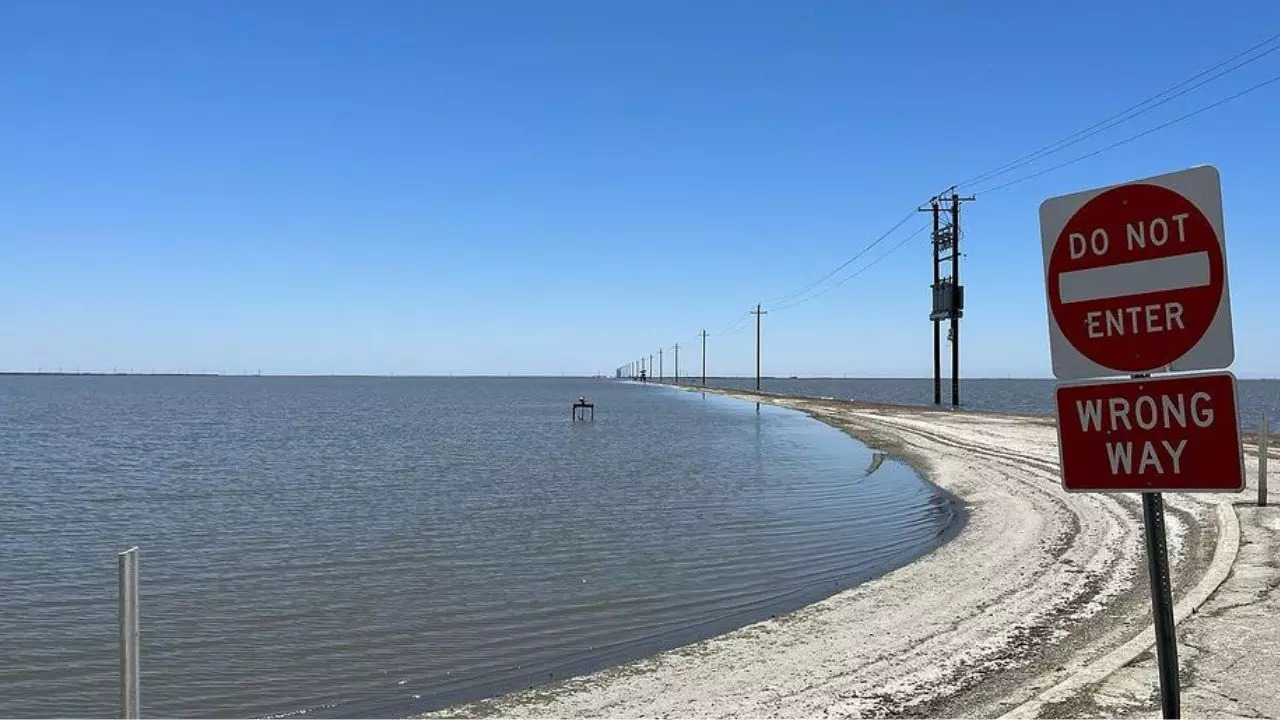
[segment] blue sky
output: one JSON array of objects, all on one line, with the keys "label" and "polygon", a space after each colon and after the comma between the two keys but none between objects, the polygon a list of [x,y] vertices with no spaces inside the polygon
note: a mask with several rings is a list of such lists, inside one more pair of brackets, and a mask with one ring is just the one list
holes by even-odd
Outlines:
[{"label": "blue sky", "polygon": [[[1210,3],[583,2],[6,3],[0,6],[0,258],[0,367],[329,373],[574,373],[604,371],[678,341],[691,369],[699,330],[708,328],[710,372],[753,374],[753,328],[722,333],[748,306],[787,295],[843,262],[939,188],[1013,160],[1166,88],[1280,31],[1280,3]],[[1269,321],[1280,254],[1275,228],[1280,82],[1112,151],[966,204],[963,372],[971,376],[1048,376],[1049,368],[1037,208],[1045,197],[1203,163],[1222,170],[1239,375],[1280,375],[1280,334]],[[763,319],[766,374],[923,376],[931,372],[928,244],[921,236],[836,290]],[[1280,74],[1277,52],[1084,143],[1000,179],[1008,180],[1101,147]],[[917,227],[916,218],[848,270],[853,271]]]}]

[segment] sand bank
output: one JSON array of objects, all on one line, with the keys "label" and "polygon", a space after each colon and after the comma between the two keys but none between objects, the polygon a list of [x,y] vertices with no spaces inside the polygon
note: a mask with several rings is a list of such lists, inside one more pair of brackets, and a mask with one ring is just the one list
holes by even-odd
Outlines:
[{"label": "sand bank", "polygon": [[[914,563],[785,616],[595,674],[444,711],[438,715],[693,717],[1055,716],[1149,714],[1154,708],[1155,667],[1143,667],[1149,616],[1138,496],[1068,495],[1059,486],[1055,431],[1049,419],[724,393],[805,411],[905,460],[965,503],[970,518],[958,537]],[[1221,616],[1248,627],[1275,589],[1280,570],[1242,572],[1237,556],[1258,555],[1257,563],[1273,562],[1280,524],[1237,523],[1231,497],[1167,495],[1166,500],[1174,590],[1186,636],[1217,632],[1197,609],[1223,602]],[[1230,712],[1230,692],[1245,694],[1247,678],[1239,691],[1204,680],[1201,707],[1190,701],[1200,689],[1189,681],[1186,714]],[[1228,658],[1187,648],[1186,665],[1230,676]],[[1242,537],[1259,547],[1238,554]],[[1273,650],[1280,651],[1280,631],[1272,631]],[[1249,709],[1266,707],[1256,697]]]}]

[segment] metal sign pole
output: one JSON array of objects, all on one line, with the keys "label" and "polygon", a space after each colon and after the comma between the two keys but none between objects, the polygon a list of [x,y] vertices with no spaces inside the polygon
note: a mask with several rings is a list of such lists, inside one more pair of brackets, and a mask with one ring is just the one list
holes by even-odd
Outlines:
[{"label": "metal sign pole", "polygon": [[1162,717],[1173,720],[1180,718],[1180,691],[1176,635],[1166,543],[1166,535],[1162,497],[1160,492],[1142,493],[1147,558],[1150,583],[1161,696]]},{"label": "metal sign pole", "polygon": [[1258,506],[1263,507],[1267,506],[1268,497],[1267,479],[1269,444],[1269,433],[1266,412],[1263,411],[1260,423],[1260,434],[1258,446],[1259,450],[1258,461]]},{"label": "metal sign pole", "polygon": [[135,547],[118,554],[119,570],[119,629],[120,651],[120,717],[126,720],[139,718],[140,691],[139,672],[139,644],[138,569],[138,549]]}]

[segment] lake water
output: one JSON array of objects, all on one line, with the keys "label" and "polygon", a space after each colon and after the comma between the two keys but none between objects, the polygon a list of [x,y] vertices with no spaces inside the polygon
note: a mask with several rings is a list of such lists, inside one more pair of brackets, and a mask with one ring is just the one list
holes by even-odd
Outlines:
[{"label": "lake water", "polygon": [[[811,397],[826,397],[905,405],[933,405],[933,382],[931,378],[884,379],[870,378],[762,378],[762,391]],[[973,379],[961,378],[961,408],[971,410],[1050,415],[1054,413],[1053,395],[1059,381],[1047,379]],[[1272,428],[1280,427],[1280,379],[1239,379],[1237,383],[1240,419],[1243,427],[1250,430],[1256,429],[1263,411],[1267,413]],[[707,378],[707,385],[714,387],[755,390],[755,378]],[[945,407],[951,407],[951,382],[948,376],[943,378],[942,401]]]},{"label": "lake water", "polygon": [[[439,706],[598,668],[730,629],[807,603],[902,564],[929,550],[959,525],[954,505],[892,460],[868,475],[871,452],[839,431],[794,412],[725,398],[602,380],[542,379],[35,377],[0,378],[0,717],[115,715],[118,700],[116,552],[140,546],[142,713],[153,716],[253,716],[320,708],[320,715],[392,715]],[[594,423],[570,423],[568,404],[581,393],[598,403]]]}]

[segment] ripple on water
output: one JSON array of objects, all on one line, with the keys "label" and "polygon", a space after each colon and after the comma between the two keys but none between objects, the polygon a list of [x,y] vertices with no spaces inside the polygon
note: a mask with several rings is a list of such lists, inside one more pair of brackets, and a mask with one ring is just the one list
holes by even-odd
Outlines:
[{"label": "ripple on water", "polygon": [[[4,652],[0,664],[0,716],[100,716],[116,711],[116,551],[140,545],[144,711],[157,715],[262,715],[317,707],[315,714],[392,714],[600,667],[729,629],[814,600],[907,561],[934,547],[951,523],[953,508],[907,468],[891,460],[867,476],[872,454],[840,432],[796,413],[727,399],[593,380],[551,379],[0,377],[0,439],[0,551],[21,561],[0,565]],[[582,393],[598,402],[595,423],[569,424],[565,404]]]}]

